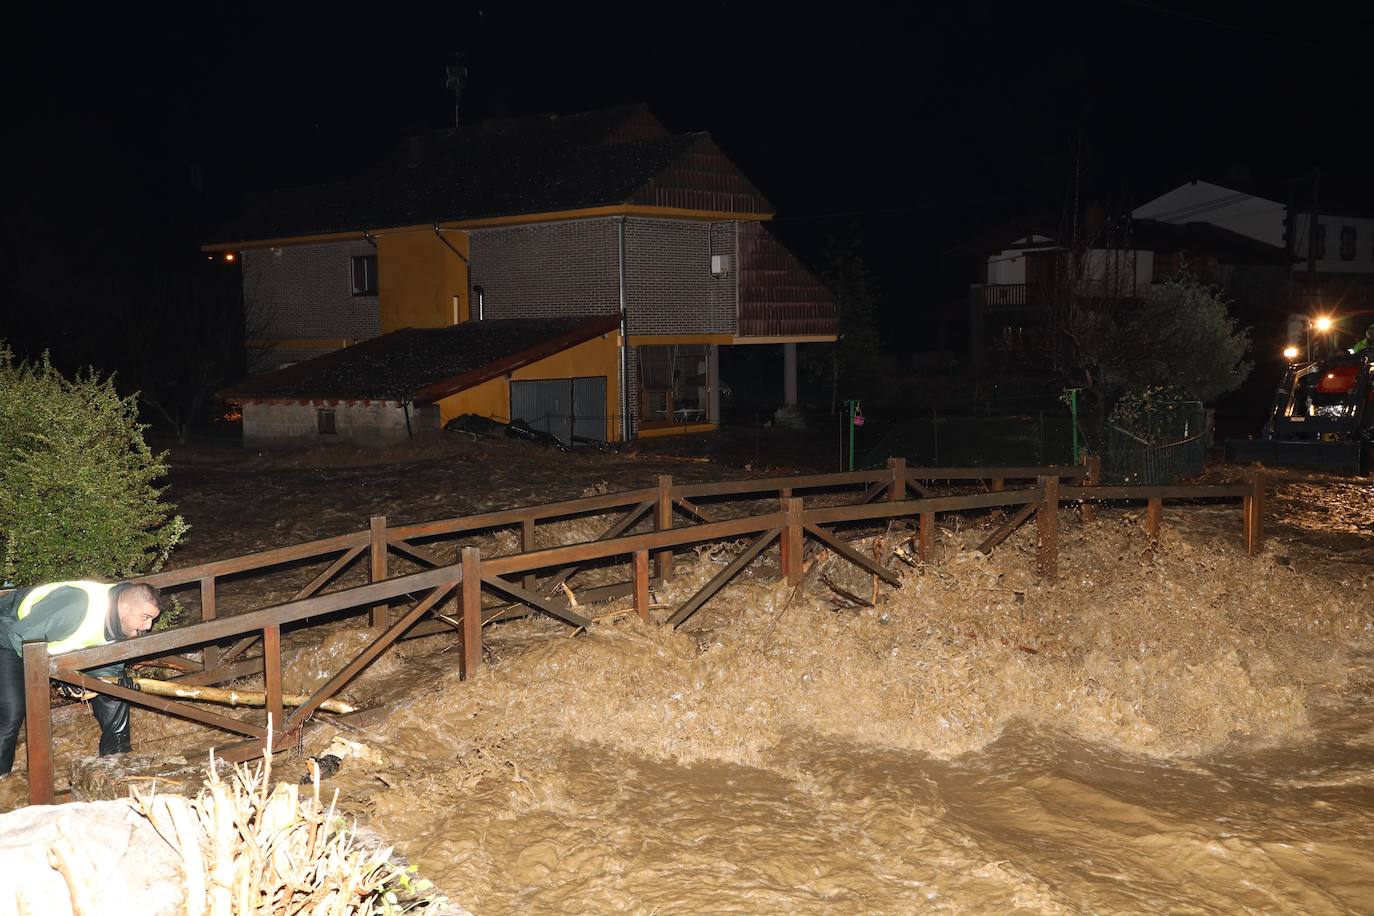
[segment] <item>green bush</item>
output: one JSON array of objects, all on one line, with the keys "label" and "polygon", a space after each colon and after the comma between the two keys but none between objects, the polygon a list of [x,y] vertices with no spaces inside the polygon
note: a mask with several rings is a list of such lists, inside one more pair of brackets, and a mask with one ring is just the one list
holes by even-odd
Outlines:
[{"label": "green bush", "polygon": [[0,342],[0,569],[4,581],[21,586],[73,578],[117,580],[158,570],[188,528],[154,482],[166,474],[164,455],[151,453],[137,419],[135,396],[121,397],[115,389],[113,377],[103,379],[92,369],[69,380],[51,366],[46,355],[34,365],[17,361],[7,345]]}]

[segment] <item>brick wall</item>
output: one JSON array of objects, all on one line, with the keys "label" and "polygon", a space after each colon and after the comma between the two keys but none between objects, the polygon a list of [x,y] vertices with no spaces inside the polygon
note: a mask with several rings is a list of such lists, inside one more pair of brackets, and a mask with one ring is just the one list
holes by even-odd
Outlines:
[{"label": "brick wall", "polygon": [[255,338],[365,339],[379,334],[379,309],[377,296],[352,296],[351,256],[376,254],[375,248],[364,241],[280,248],[276,250],[248,250],[243,253],[242,269],[249,335]]}]

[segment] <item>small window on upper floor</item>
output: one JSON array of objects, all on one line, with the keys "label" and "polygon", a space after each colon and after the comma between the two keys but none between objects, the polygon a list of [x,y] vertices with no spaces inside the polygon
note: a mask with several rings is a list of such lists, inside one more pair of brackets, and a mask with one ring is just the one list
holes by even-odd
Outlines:
[{"label": "small window on upper floor", "polygon": [[1320,260],[1326,258],[1326,225],[1318,223],[1315,235],[1315,259]]},{"label": "small window on upper floor", "polygon": [[378,295],[377,255],[363,255],[351,257],[352,296]]},{"label": "small window on upper floor", "polygon": [[1340,256],[1342,260],[1349,261],[1354,260],[1356,256],[1357,246],[1357,230],[1355,226],[1343,226],[1341,230],[1340,247]]}]

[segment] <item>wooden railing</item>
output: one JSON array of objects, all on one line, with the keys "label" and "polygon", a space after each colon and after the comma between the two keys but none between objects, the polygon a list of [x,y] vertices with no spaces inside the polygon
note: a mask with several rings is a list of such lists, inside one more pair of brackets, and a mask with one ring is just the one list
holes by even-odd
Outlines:
[{"label": "wooden railing", "polygon": [[[48,681],[57,680],[223,730],[246,740],[214,751],[222,760],[247,760],[262,753],[270,730],[275,748],[294,746],[317,709],[400,639],[455,629],[461,636],[460,671],[468,678],[481,666],[481,627],[498,620],[540,612],[580,630],[592,624],[575,607],[593,601],[632,593],[635,611],[647,622],[652,567],[662,581],[673,576],[673,550],[699,543],[751,539],[744,551],[669,616],[666,623],[679,627],[777,539],[780,543],[780,573],[790,584],[801,585],[806,538],[896,586],[900,577],[840,539],[830,526],[915,518],[919,557],[929,558],[937,514],[992,508],[1017,509],[978,548],[988,552],[1033,515],[1037,518],[1037,569],[1051,579],[1057,573],[1059,504],[1079,500],[1088,516],[1095,501],[1145,500],[1147,534],[1157,536],[1164,500],[1241,499],[1245,547],[1257,553],[1263,534],[1263,481],[1258,475],[1245,484],[1100,487],[1095,458],[1081,468],[907,468],[903,459],[892,459],[883,470],[678,485],[661,475],[655,487],[391,528],[384,517],[373,518],[369,530],[152,575],[141,580],[166,588],[194,585],[201,589],[201,622],[89,649],[49,657],[45,642],[24,645],[31,800],[39,804],[53,799]],[[281,636],[284,625],[319,623],[342,612],[365,613],[377,636],[288,716],[282,701]],[[88,676],[85,670],[143,660],[181,668],[190,683],[215,683],[261,671],[265,680],[266,716],[261,724],[214,713],[183,702],[143,694]],[[330,557],[333,562],[286,602],[221,618],[215,612],[219,579]],[[535,528],[540,522],[628,509],[595,540],[537,549]],[[441,557],[438,545],[418,542],[518,525],[522,550],[514,554],[485,557],[472,545]],[[575,603],[566,583],[590,562],[629,562],[629,581],[583,589]],[[807,507],[798,493],[867,485],[853,504]],[[369,557],[368,583],[331,592],[322,589],[365,552]],[[934,481],[986,481],[986,492],[936,496],[926,485]],[[720,518],[721,502],[748,496],[776,509]],[[427,570],[391,576],[387,557],[394,551]],[[483,607],[483,590],[503,595],[511,604]],[[1005,480],[1035,478],[1034,486],[1007,490]],[[415,602],[394,615],[388,605],[406,597]],[[456,595],[457,612],[441,613],[440,604]],[[245,659],[247,648],[261,643],[261,655]],[[675,513],[689,517],[694,523],[676,527]],[[629,533],[650,518],[650,531]],[[200,663],[187,651],[201,650]]]}]

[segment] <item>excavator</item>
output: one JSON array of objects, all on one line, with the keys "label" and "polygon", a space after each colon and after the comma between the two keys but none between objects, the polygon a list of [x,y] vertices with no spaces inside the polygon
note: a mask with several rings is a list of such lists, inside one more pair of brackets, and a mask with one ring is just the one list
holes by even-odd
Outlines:
[{"label": "excavator", "polygon": [[1308,467],[1342,473],[1360,474],[1368,470],[1369,451],[1374,442],[1374,389],[1371,385],[1371,347],[1358,351],[1344,348],[1317,359],[1299,359],[1298,347],[1290,346],[1283,352],[1289,363],[1275,394],[1272,407],[1258,439],[1231,439],[1226,442],[1227,460],[1282,466]]}]

